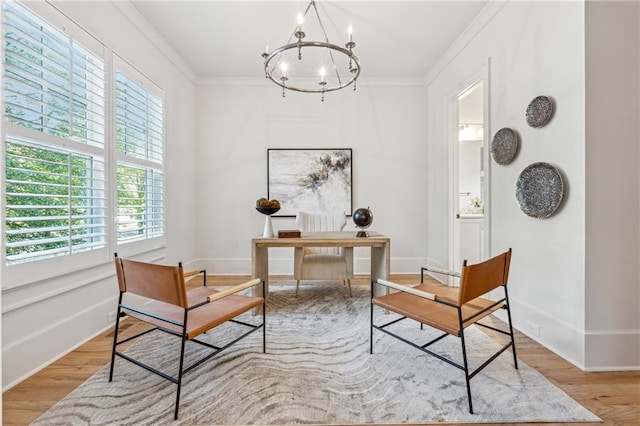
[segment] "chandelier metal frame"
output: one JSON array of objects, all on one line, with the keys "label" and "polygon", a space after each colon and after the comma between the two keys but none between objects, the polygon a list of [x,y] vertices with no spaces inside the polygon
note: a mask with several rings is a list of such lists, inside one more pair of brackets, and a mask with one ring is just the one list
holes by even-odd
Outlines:
[{"label": "chandelier metal frame", "polygon": [[[263,52],[265,77],[270,79],[274,83],[282,88],[282,96],[285,97],[285,89],[303,93],[321,93],[324,102],[324,93],[343,89],[353,84],[353,90],[356,91],[356,83],[361,71],[360,61],[353,53],[353,49],[356,45],[350,33],[349,39],[344,48],[330,42],[318,11],[315,0],[311,0],[301,17],[305,18],[312,7],[323,34],[325,41],[303,41],[305,34],[300,25],[298,25],[286,44],[275,49],[271,52]],[[284,71],[279,77],[273,73],[283,60],[283,53],[293,49],[298,49],[298,60],[302,60],[303,48],[326,48],[331,61],[332,70],[335,75],[335,83],[329,84],[322,73],[317,87],[288,84],[289,78]],[[334,52],[348,57],[348,67],[349,79],[342,78],[334,57]],[[298,41],[290,42],[295,37]]]}]

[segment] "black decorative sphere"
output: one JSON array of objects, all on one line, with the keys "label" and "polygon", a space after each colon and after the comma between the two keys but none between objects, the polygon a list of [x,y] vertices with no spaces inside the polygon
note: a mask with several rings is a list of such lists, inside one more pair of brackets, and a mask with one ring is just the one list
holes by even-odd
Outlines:
[{"label": "black decorative sphere", "polygon": [[353,214],[353,220],[356,226],[362,229],[366,229],[372,224],[373,220],[373,214],[369,208],[360,208],[355,210]]}]

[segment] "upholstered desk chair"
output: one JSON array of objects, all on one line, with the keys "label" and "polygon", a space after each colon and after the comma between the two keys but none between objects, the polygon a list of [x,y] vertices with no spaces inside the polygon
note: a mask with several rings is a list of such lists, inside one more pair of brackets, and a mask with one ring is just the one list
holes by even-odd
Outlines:
[{"label": "upholstered desk chair", "polygon": [[[295,249],[294,256],[294,277],[296,281],[296,298],[298,295],[300,280],[342,280],[348,286],[350,297],[351,293],[350,280],[353,276],[353,247],[300,247]],[[299,211],[296,218],[296,224],[301,232],[342,231],[346,224],[346,214],[342,213],[311,213]]]}]

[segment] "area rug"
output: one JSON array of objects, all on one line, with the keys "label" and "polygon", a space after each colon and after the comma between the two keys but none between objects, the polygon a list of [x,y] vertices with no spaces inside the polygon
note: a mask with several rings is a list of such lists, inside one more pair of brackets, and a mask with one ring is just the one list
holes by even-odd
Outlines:
[{"label": "area rug", "polygon": [[[512,352],[506,351],[471,381],[475,415],[468,412],[465,382],[462,371],[423,353],[379,331],[374,331],[374,355],[369,354],[369,287],[353,286],[353,297],[349,298],[347,289],[340,284],[319,282],[302,285],[298,299],[293,286],[275,286],[271,288],[267,311],[267,354],[262,353],[261,332],[256,332],[184,376],[179,421],[172,420],[176,386],[121,359],[116,360],[114,380],[109,384],[107,365],[39,418],[35,425],[78,424],[105,425],[124,424],[147,425],[173,424],[186,425],[298,424],[385,424],[447,422],[558,422],[599,421],[601,420],[520,360],[518,370],[514,369]],[[153,331],[126,350],[128,354],[145,359],[165,372],[177,371],[178,339]],[[467,334],[471,366],[479,365],[497,346],[497,342],[472,326]],[[396,331],[427,342],[436,333],[406,319],[394,325]],[[458,339],[448,336],[432,347],[458,362],[462,354]],[[238,327],[224,325],[207,334],[209,342],[231,341]],[[393,316],[376,308],[376,323]],[[199,354],[200,346],[191,344],[187,351],[190,358]],[[259,322],[261,316],[244,315],[247,322]]]}]

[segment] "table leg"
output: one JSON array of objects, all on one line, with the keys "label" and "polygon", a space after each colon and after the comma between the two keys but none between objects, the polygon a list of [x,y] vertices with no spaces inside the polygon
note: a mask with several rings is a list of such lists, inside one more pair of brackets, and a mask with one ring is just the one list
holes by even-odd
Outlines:
[{"label": "table leg", "polygon": [[[379,278],[389,280],[390,272],[390,243],[388,242],[382,247],[371,247],[371,280],[375,280]],[[374,286],[374,297],[379,295],[386,294],[386,287]]]},{"label": "table leg", "polygon": [[[259,296],[267,298],[269,291],[269,282],[268,259],[268,247],[258,247],[254,244],[252,247],[252,277],[261,279],[265,281],[265,288],[266,294],[263,294],[262,285],[254,286],[252,292],[253,296]],[[254,311],[254,315],[261,312],[259,307]]]}]

